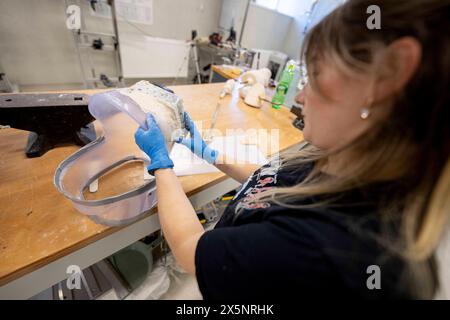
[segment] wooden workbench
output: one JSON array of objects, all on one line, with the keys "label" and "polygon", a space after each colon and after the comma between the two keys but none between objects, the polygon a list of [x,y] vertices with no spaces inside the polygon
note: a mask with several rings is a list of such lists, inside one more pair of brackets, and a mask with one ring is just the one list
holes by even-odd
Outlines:
[{"label": "wooden workbench", "polygon": [[219,65],[212,65],[211,68],[210,80],[212,80],[212,73],[216,73],[218,74],[222,77],[226,79],[235,79],[235,80],[239,78],[243,72],[243,69],[238,67],[227,66]]},{"label": "wooden workbench", "polygon": [[[67,199],[57,191],[53,184],[54,170],[60,162],[80,147],[74,146],[59,147],[51,150],[39,158],[26,158],[24,150],[29,132],[12,129],[0,129],[0,287],[28,274],[52,262],[128,227],[114,228],[97,224],[75,210]],[[287,109],[275,110],[266,102],[260,110],[246,106],[238,97],[237,89],[232,96],[225,98],[216,123],[216,128],[224,131],[228,128],[257,129],[280,129],[280,150],[286,149],[302,141],[302,133],[291,125],[295,117]],[[207,84],[171,87],[183,99],[186,109],[195,121],[204,120],[204,124],[208,126],[223,84]],[[180,178],[186,194],[190,196],[212,187],[227,178],[223,173],[211,173]]]}]

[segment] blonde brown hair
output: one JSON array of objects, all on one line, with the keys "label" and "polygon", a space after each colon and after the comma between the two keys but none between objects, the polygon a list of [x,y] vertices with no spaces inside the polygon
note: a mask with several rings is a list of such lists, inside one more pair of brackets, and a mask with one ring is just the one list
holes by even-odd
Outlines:
[{"label": "blonde brown hair", "polygon": [[[271,201],[287,207],[299,208],[305,207],[294,203],[301,197],[328,195],[328,199],[315,204],[320,207],[331,203],[340,193],[380,182],[395,183],[396,192],[388,195],[380,206],[380,215],[385,222],[400,217],[401,225],[397,235],[384,234],[378,240],[408,263],[414,283],[416,296],[422,298],[432,298],[437,282],[434,268],[433,255],[450,217],[450,101],[449,97],[450,67],[450,0],[386,0],[382,1],[350,0],[326,17],[310,31],[304,42],[304,55],[312,88],[318,89],[314,77],[315,57],[325,54],[345,71],[374,72],[378,54],[392,42],[404,36],[414,37],[422,45],[422,57],[419,67],[405,88],[389,101],[392,110],[387,118],[381,121],[362,137],[334,153],[348,152],[357,155],[351,164],[342,168],[342,175],[335,177],[322,174],[321,170],[332,155],[310,145],[299,152],[281,155],[281,166],[294,168],[310,163],[314,164],[313,170],[300,184],[290,187],[276,188],[260,194],[255,201]],[[374,4],[381,8],[381,29],[370,30],[366,27],[367,7]]]}]

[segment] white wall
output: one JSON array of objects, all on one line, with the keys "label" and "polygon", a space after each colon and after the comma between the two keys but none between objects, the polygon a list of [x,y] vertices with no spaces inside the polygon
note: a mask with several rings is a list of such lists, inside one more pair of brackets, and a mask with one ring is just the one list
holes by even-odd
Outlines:
[{"label": "white wall", "polygon": [[299,1],[301,5],[295,8],[296,12],[294,17],[291,21],[288,31],[284,40],[283,51],[293,58],[298,60],[300,53],[301,47],[303,40],[303,33],[306,22],[307,17],[304,13],[310,9],[313,0],[302,0],[304,1]]},{"label": "white wall", "polygon": [[[22,87],[36,85],[47,84],[64,87],[71,87],[65,84],[82,82],[82,78],[71,32],[65,28],[65,9],[64,0],[0,0],[0,61],[3,68],[12,82],[17,83]],[[153,25],[149,26],[140,24],[139,28],[156,37],[179,39],[190,39],[191,29],[197,29],[200,35],[208,35],[217,30],[222,0],[153,0],[154,12]],[[89,13],[86,1],[82,0],[87,27],[94,30],[106,32],[112,32],[112,25],[109,19],[92,17]],[[95,64],[99,72],[114,73],[114,66],[112,53],[102,52],[95,55]],[[120,37],[125,37],[129,34],[140,34],[137,30],[125,22],[119,22]]]},{"label": "white wall", "polygon": [[[290,15],[289,16],[252,4],[250,6],[246,27],[244,31],[244,35],[242,45],[251,48],[257,48],[275,50],[283,52],[295,59],[299,58],[300,51],[303,40],[303,33],[308,17],[305,13],[311,8],[313,0],[297,0],[286,2],[281,9]],[[245,11],[247,0],[223,0],[223,6],[221,18],[221,24],[227,24],[223,27],[229,28],[232,20],[234,21],[234,26],[237,31],[238,37],[240,32]],[[343,0],[319,0],[315,10],[316,14],[312,19],[314,23],[328,13],[337,5],[343,2]]]},{"label": "white wall", "polygon": [[[0,63],[11,81],[22,86],[51,85],[57,88],[71,88],[76,83],[81,84],[82,78],[71,32],[65,28],[65,11],[64,0],[0,0]],[[200,36],[206,36],[217,30],[221,16],[222,4],[231,8],[228,13],[234,15],[234,24],[239,37],[247,1],[243,0],[154,0],[154,10],[153,25],[138,25],[145,33],[157,37],[176,39],[190,39],[191,29],[197,29]],[[242,43],[246,47],[282,51],[297,59],[299,54],[305,17],[300,14],[308,9],[312,0],[299,0],[300,5],[292,9],[299,12],[295,18],[251,4]],[[112,26],[109,19],[94,17],[90,15],[87,1],[82,0],[88,29],[112,33]],[[97,73],[115,74],[114,62],[112,53],[103,52],[93,55]],[[122,20],[119,24],[120,37],[134,36],[141,33]],[[332,2],[340,2],[340,0],[319,0],[325,4]]]},{"label": "white wall", "polygon": [[[284,42],[283,51],[293,58],[298,59],[303,41],[304,35],[303,33],[308,20],[308,16],[305,13],[310,10],[313,0],[299,0],[299,6],[295,8],[297,13],[292,20]],[[344,2],[344,0],[319,0],[311,17],[311,23],[307,26],[310,28],[336,7]]]},{"label": "white wall", "polygon": [[[165,38],[182,40],[191,38],[191,30],[196,29],[199,36],[208,36],[213,32],[217,31],[220,14],[221,10],[222,0],[154,0],[153,3],[154,10],[153,25],[139,25],[140,29],[144,30],[152,36]],[[127,33],[136,33],[136,29],[124,22],[120,22],[120,31],[125,37]]]},{"label": "white wall", "polygon": [[[284,46],[284,40],[289,28],[292,18],[286,15],[277,12],[254,4],[250,4],[248,15],[243,35],[242,42],[242,47],[282,51]],[[246,8],[247,0],[223,0],[222,8],[221,23],[222,27],[229,29],[233,20],[234,22],[234,28],[237,33],[237,39],[239,39]]]},{"label": "white wall", "polygon": [[70,82],[79,82],[81,77],[74,52],[71,34],[64,26],[65,21],[63,1],[47,0],[38,1],[28,0],[1,0],[0,5],[0,61],[11,82],[23,84]]},{"label": "white wall", "polygon": [[[297,2],[289,9],[284,7],[283,10],[290,11],[295,18],[259,6],[254,4],[250,5],[247,23],[244,31],[244,35],[242,44],[244,47],[264,49],[281,51],[286,53],[293,58],[298,58],[302,41],[302,33],[306,20],[304,14],[311,6],[313,0],[297,0]],[[237,31],[238,39],[240,33],[247,0],[223,0],[222,5],[221,26],[228,28],[234,20],[234,27]]]},{"label": "white wall", "polygon": [[247,20],[244,31],[242,41],[242,46],[249,48],[257,48],[261,49],[283,51],[284,41],[292,19],[291,17],[263,7],[251,4],[249,10]]}]

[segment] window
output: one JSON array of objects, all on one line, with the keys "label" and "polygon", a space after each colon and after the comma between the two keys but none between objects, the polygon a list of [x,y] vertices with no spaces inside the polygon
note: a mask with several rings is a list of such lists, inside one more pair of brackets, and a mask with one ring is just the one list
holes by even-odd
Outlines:
[{"label": "window", "polygon": [[280,1],[281,0],[253,0],[254,3],[267,8],[271,9],[276,10]]},{"label": "window", "polygon": [[253,3],[279,12],[293,17],[297,17],[309,10],[314,0],[253,0]]}]

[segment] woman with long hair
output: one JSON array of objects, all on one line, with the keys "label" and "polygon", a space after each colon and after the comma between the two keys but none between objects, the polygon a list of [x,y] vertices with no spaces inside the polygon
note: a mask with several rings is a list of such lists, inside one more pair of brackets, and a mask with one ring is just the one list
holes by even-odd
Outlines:
[{"label": "woman with long hair", "polygon": [[[450,106],[449,91],[450,73],[450,0],[350,0],[329,14],[308,33],[302,52],[308,71],[308,82],[296,99],[303,107],[305,127],[303,132],[307,145],[296,152],[281,155],[262,168],[222,163],[222,156],[205,144],[191,119],[185,114],[192,137],[179,141],[233,178],[244,183],[214,229],[205,233],[171,168],[173,164],[167,153],[162,136],[153,118],[149,117],[149,131],[138,129],[135,142],[153,159],[149,169],[156,177],[158,197],[158,211],[163,231],[177,261],[187,271],[195,275],[204,298],[213,300],[255,298],[313,296],[352,297],[374,299],[432,298],[438,287],[435,258],[436,247],[445,231],[450,214]],[[380,7],[381,29],[367,27],[367,8],[374,4]]]}]

